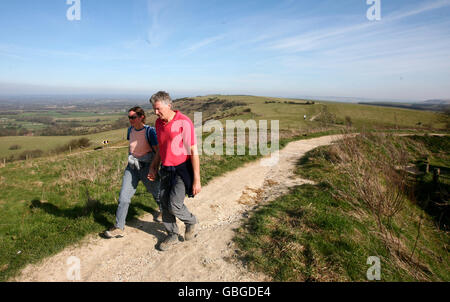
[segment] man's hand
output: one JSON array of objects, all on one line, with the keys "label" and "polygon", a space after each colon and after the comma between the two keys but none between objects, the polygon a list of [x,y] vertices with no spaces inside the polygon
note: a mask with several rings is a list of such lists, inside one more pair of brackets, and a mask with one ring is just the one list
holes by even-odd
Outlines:
[{"label": "man's hand", "polygon": [[193,186],[192,188],[193,194],[194,196],[201,192],[201,184],[199,180],[194,180]]},{"label": "man's hand", "polygon": [[198,152],[197,145],[193,145],[192,147],[191,145],[191,160],[193,171],[193,185],[192,189],[193,193],[194,196],[201,192],[200,169],[200,161]]}]

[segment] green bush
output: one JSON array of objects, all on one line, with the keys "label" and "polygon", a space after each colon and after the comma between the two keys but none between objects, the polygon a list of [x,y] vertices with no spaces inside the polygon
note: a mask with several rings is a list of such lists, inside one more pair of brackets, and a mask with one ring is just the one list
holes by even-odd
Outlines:
[{"label": "green bush", "polygon": [[28,150],[21,153],[18,157],[19,160],[25,160],[27,159],[41,157],[44,153],[43,151],[39,149],[34,149],[36,150]]},{"label": "green bush", "polygon": [[9,150],[18,150],[22,148],[20,145],[16,144],[12,145],[9,147]]}]

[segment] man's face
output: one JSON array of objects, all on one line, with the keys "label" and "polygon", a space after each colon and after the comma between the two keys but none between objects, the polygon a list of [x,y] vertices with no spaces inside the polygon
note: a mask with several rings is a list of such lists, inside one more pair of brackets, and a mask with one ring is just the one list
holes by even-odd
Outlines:
[{"label": "man's face", "polygon": [[170,118],[171,109],[171,105],[170,104],[168,105],[160,101],[158,101],[154,103],[153,108],[155,113],[160,119],[167,120]]}]

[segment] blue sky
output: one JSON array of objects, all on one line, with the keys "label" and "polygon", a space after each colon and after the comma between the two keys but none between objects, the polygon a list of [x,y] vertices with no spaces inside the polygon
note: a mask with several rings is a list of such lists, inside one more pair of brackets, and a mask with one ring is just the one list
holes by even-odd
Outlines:
[{"label": "blue sky", "polygon": [[365,14],[370,7],[365,0],[318,0],[314,1],[292,0],[202,0],[81,0],[81,21],[67,21],[66,13],[70,6],[63,0],[0,0],[0,94],[79,94],[92,93],[115,94],[119,93],[140,94],[151,94],[161,89],[176,95],[201,95],[210,93],[231,94],[245,94],[290,97],[316,96],[359,97],[371,98],[417,100],[436,98],[450,98],[450,0],[381,0],[381,21],[369,21]]}]

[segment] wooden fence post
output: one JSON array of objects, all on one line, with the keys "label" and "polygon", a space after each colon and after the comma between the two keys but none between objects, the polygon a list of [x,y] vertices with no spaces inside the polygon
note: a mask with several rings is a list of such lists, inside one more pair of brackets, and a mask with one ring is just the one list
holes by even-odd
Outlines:
[{"label": "wooden fence post", "polygon": [[437,185],[439,181],[440,170],[439,168],[435,168],[433,171],[433,181],[434,185]]}]

